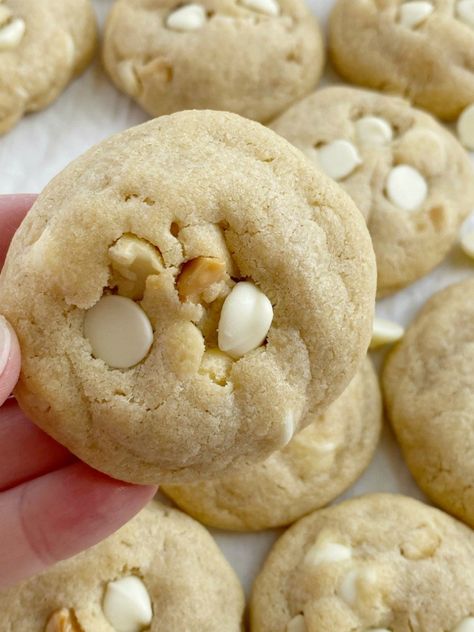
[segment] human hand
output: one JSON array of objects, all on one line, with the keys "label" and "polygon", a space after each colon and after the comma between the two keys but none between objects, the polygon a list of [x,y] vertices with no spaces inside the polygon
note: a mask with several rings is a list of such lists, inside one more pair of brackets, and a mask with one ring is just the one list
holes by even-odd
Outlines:
[{"label": "human hand", "polygon": [[[91,546],[115,531],[137,513],[151,498],[156,491],[154,487],[136,486],[111,479],[80,462],[64,448],[31,423],[20,410],[14,399],[8,398],[18,378],[20,367],[20,348],[14,331],[4,318],[0,317],[0,588],[4,588],[41,571],[58,561],[71,556]],[[35,195],[0,196],[0,270],[3,265],[9,243],[15,231],[35,200]]]}]

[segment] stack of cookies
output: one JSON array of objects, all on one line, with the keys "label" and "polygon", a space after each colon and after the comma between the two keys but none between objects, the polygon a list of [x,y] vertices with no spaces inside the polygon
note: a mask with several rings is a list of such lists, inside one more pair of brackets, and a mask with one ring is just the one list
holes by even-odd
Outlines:
[{"label": "stack of cookies", "polygon": [[[14,237],[0,277],[0,309],[14,327],[22,348],[22,372],[14,394],[21,408],[42,429],[91,467],[125,482],[157,485],[187,515],[156,500],[104,542],[0,594],[4,632],[235,632],[243,630],[245,598],[235,574],[202,524],[231,531],[255,531],[292,525],[277,541],[254,584],[248,620],[250,632],[474,632],[474,305],[473,276],[434,295],[405,332],[398,324],[374,318],[375,299],[396,293],[432,271],[449,254],[474,203],[474,173],[466,148],[474,148],[474,0],[336,0],[329,27],[329,52],[337,72],[362,88],[339,85],[314,91],[323,71],[325,55],[320,27],[302,0],[210,0],[182,5],[170,0],[115,0],[105,27],[102,62],[115,85],[157,118],[107,139],[73,162],[45,188]],[[96,47],[96,23],[89,0],[0,0],[0,123],[4,133],[26,113],[46,106],[89,61]],[[376,451],[383,420],[383,401],[408,466],[424,494],[453,517],[406,496],[375,493],[324,509],[358,480]],[[397,341],[382,368],[383,394],[367,349]],[[457,123],[458,138],[433,116]],[[474,238],[467,236],[464,249],[474,255]]]}]

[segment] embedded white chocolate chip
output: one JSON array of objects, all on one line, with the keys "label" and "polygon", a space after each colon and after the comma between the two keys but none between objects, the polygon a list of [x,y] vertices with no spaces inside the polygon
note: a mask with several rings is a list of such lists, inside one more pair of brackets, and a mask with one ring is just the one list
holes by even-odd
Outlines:
[{"label": "embedded white chocolate chip", "polygon": [[352,556],[352,550],[351,548],[341,544],[333,542],[321,542],[323,543],[318,543],[309,549],[305,556],[304,561],[305,563],[314,567],[327,563],[334,563],[349,560]]},{"label": "embedded white chocolate chip", "polygon": [[0,50],[12,49],[18,46],[23,38],[26,28],[24,20],[20,18],[15,18],[0,28]]},{"label": "embedded white chocolate chip", "polygon": [[185,263],[177,280],[177,287],[179,296],[181,301],[189,301],[197,302],[201,294],[211,286],[225,278],[225,262],[216,257],[206,257],[200,256]]},{"label": "embedded white chocolate chip", "polygon": [[102,606],[105,617],[116,632],[140,632],[151,623],[153,615],[151,601],[147,590],[143,582],[137,576],[128,576],[107,584]]},{"label": "embedded white chocolate chip", "polygon": [[280,13],[280,6],[276,0],[241,0],[242,4],[246,7],[252,10],[271,16],[278,16]]},{"label": "embedded white chocolate chip", "polygon": [[293,411],[288,411],[285,417],[284,422],[282,428],[282,434],[280,446],[283,447],[289,444],[293,437],[295,432],[295,427],[296,427],[294,414]]},{"label": "embedded white chocolate chip", "polygon": [[474,0],[459,0],[456,6],[456,10],[458,18],[463,22],[474,29]]},{"label": "embedded white chocolate chip", "polygon": [[112,283],[117,286],[118,294],[133,299],[142,299],[148,276],[159,274],[164,269],[163,261],[159,252],[151,243],[132,234],[124,234],[108,251],[113,273]]},{"label": "embedded white chocolate chip", "polygon": [[460,141],[467,149],[474,150],[474,103],[464,109],[459,118],[457,124],[457,130]]},{"label": "embedded white chocolate chip", "polygon": [[218,327],[218,345],[221,350],[236,359],[257,348],[264,342],[270,328],[273,318],[273,307],[266,295],[251,282],[238,282],[224,301]]},{"label": "embedded white chocolate chip", "polygon": [[203,27],[206,21],[206,13],[204,8],[201,4],[192,3],[179,8],[171,13],[166,20],[166,27],[173,30],[180,31],[190,31],[197,30]]},{"label": "embedded white chocolate chip", "polygon": [[387,195],[392,204],[405,211],[414,211],[422,206],[426,199],[428,191],[428,186],[426,181],[419,171],[408,165],[398,165],[391,170],[387,179],[386,187]]},{"label": "embedded white chocolate chip", "polygon": [[304,616],[300,614],[290,620],[286,627],[286,632],[306,632],[306,628]]},{"label": "embedded white chocolate chip", "polygon": [[464,619],[451,631],[454,632],[474,632],[474,617],[468,617]]},{"label": "embedded white chocolate chip", "polygon": [[409,1],[401,6],[400,11],[400,24],[408,28],[414,28],[424,22],[433,11],[434,8],[431,2],[423,1]]},{"label": "embedded white chocolate chip", "polygon": [[87,311],[84,321],[84,334],[91,344],[93,356],[100,359],[113,368],[129,368],[137,364],[145,358],[153,342],[153,331],[149,319],[145,313],[135,302],[128,298],[114,295],[105,295],[92,308]]},{"label": "embedded white chocolate chip", "polygon": [[375,317],[373,324],[373,329],[372,338],[370,344],[370,349],[375,349],[384,345],[393,343],[401,339],[404,334],[404,328],[397,323],[386,319]]},{"label": "embedded white chocolate chip", "polygon": [[393,140],[393,130],[390,124],[383,118],[375,116],[365,116],[358,120],[355,124],[356,135],[357,139],[360,144],[366,144],[376,146],[388,145]]},{"label": "embedded white chocolate chip", "polygon": [[376,580],[376,573],[374,569],[363,569],[361,570],[355,569],[350,571],[345,575],[339,588],[339,595],[349,606],[355,606],[359,598],[359,592],[361,589],[361,584],[373,584]]},{"label": "embedded white chocolate chip", "polygon": [[470,258],[474,259],[474,231],[470,231],[463,235],[462,236],[460,241],[463,252]]},{"label": "embedded white chocolate chip", "polygon": [[327,175],[335,180],[340,180],[351,174],[357,166],[361,164],[362,160],[356,147],[349,141],[338,139],[321,147],[318,152],[318,162],[320,167]]}]

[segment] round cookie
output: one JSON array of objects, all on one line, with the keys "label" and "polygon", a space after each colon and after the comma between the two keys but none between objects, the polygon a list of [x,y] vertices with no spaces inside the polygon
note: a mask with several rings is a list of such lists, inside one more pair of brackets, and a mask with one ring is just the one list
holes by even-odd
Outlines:
[{"label": "round cookie", "polygon": [[151,115],[157,116],[187,109],[210,109],[234,112],[265,123],[314,88],[321,75],[324,62],[324,51],[321,33],[315,18],[302,0],[204,0],[200,2],[179,3],[174,0],[116,0],[106,23],[103,54],[105,67],[118,88],[133,98]]},{"label": "round cookie", "polygon": [[474,102],[474,14],[471,0],[434,0],[419,2],[396,0],[338,0],[330,18],[330,35],[329,42],[331,58],[336,70],[345,78],[351,82],[405,96],[413,103],[431,112],[442,119],[454,120],[464,108]]},{"label": "round cookie", "polygon": [[0,605],[4,629],[25,632],[116,632],[147,629],[151,632],[175,632],[179,630],[195,630],[240,632],[244,606],[244,596],[238,579],[208,532],[197,523],[180,512],[153,502],[113,535],[94,547],[68,560],[62,561],[47,571],[15,587],[0,593]]},{"label": "round cookie", "polygon": [[96,41],[96,20],[90,0],[0,0],[0,134],[4,133],[14,126],[24,114],[42,109],[56,99],[75,75],[80,73],[90,62],[95,51]]},{"label": "round cookie", "polygon": [[388,414],[411,472],[423,491],[438,505],[474,527],[474,474],[472,463],[474,448],[474,310],[472,298],[474,291],[474,279],[469,279],[439,292],[430,299],[407,330],[403,339],[388,356],[383,374],[383,385]]},{"label": "round cookie", "polygon": [[348,488],[360,475],[367,466],[375,450],[381,429],[382,409],[378,379],[368,357],[346,390],[324,413],[316,418],[303,430],[282,450],[274,453],[263,463],[250,467],[236,475],[221,480],[198,482],[194,484],[162,488],[182,509],[204,523],[217,528],[247,531],[283,526],[328,503]]},{"label": "round cookie", "polygon": [[474,206],[474,174],[468,155],[455,138],[429,115],[413,108],[402,99],[347,87],[331,87],[313,93],[294,106],[272,123],[271,127],[299,148],[323,170],[337,180],[353,199],[367,220],[377,260],[379,296],[390,294],[426,274],[442,260],[456,240],[461,223]]},{"label": "round cookie", "polygon": [[370,340],[375,292],[375,263],[369,235],[362,217],[350,198],[286,141],[264,127],[231,114],[205,111],[177,113],[113,136],[74,162],[45,189],[15,236],[0,278],[0,302],[3,312],[16,329],[22,348],[22,372],[15,392],[20,405],[38,425],[90,465],[113,476],[133,482],[179,483],[262,460],[288,443],[309,410],[323,410],[344,390],[363,358]]},{"label": "round cookie", "polygon": [[417,632],[470,632],[474,622],[474,535],[472,531],[449,516],[408,497],[385,494],[376,494],[350,500],[338,505],[315,512],[297,522],[275,544],[254,585],[251,603],[251,628],[252,632]]}]

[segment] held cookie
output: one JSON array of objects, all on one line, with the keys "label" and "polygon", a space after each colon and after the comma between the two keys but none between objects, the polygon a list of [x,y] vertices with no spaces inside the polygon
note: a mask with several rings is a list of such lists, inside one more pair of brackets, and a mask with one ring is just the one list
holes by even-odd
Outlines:
[{"label": "held cookie", "polygon": [[14,126],[24,114],[42,109],[56,99],[75,75],[81,72],[91,60],[95,50],[96,40],[96,20],[90,0],[0,0],[0,134],[4,133]]},{"label": "held cookie", "polygon": [[413,108],[406,102],[398,98],[346,87],[331,87],[314,93],[295,105],[273,123],[271,127],[299,148],[349,193],[367,220],[377,260],[379,296],[390,294],[426,274],[442,260],[456,240],[461,222],[474,207],[474,173],[466,152],[453,136],[427,114]]},{"label": "held cookie", "polygon": [[105,67],[118,88],[132,97],[151,115],[156,116],[187,109],[209,109],[230,111],[265,123],[314,88],[321,75],[324,61],[324,52],[320,30],[315,18],[302,0],[205,0],[201,2],[178,2],[174,0],[117,0],[107,20],[103,54]]},{"label": "held cookie", "polygon": [[153,502],[125,526],[101,543],[86,551],[15,587],[0,593],[0,609],[2,613],[2,629],[25,632],[157,632],[197,631],[216,632],[240,632],[244,605],[244,597],[239,581],[208,532],[197,523],[180,512]]},{"label": "held cookie", "polygon": [[471,530],[444,513],[408,497],[385,494],[375,494],[347,501],[339,505],[315,512],[297,522],[275,544],[254,585],[251,604],[251,632],[472,632],[474,624],[474,535]]},{"label": "held cookie", "polygon": [[383,384],[388,414],[412,474],[425,493],[441,507],[474,527],[474,476],[473,463],[474,439],[474,280],[470,279],[439,292],[429,300],[408,329],[403,339],[388,357],[383,375]]},{"label": "held cookie", "polygon": [[379,0],[338,0],[330,19],[330,50],[332,61],[337,71],[349,81],[376,89],[403,95],[415,104],[446,120],[453,120],[468,106],[474,102],[474,5],[472,0],[431,0],[427,1]]},{"label": "held cookie", "polygon": [[298,434],[286,448],[273,454],[265,462],[246,469],[242,473],[217,481],[205,481],[185,486],[167,487],[162,489],[185,511],[206,524],[219,528],[244,531],[264,529],[289,524],[307,513],[328,503],[348,488],[360,475],[367,466],[375,450],[380,433],[382,412],[381,399],[378,380],[370,361],[367,357],[361,368],[343,394],[328,409],[325,413],[312,420],[311,424]]},{"label": "held cookie", "polygon": [[15,393],[23,409],[47,432],[89,464],[117,478],[135,482],[180,483],[264,459],[288,443],[309,410],[323,410],[344,390],[364,357],[371,335],[375,288],[375,266],[370,237],[360,213],[348,196],[288,143],[263,126],[227,113],[203,111],[178,113],[126,131],[98,145],[69,166],[43,192],[13,240],[0,281],[0,305],[19,335],[24,367]]}]

